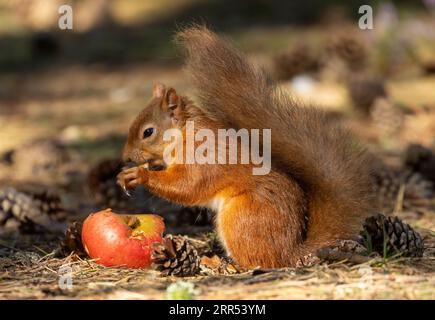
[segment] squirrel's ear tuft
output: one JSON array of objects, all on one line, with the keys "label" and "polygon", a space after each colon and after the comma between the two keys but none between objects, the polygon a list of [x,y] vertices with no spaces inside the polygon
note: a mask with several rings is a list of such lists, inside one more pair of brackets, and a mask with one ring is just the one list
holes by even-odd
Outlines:
[{"label": "squirrel's ear tuft", "polygon": [[169,88],[166,92],[165,96],[165,100],[163,104],[163,107],[165,111],[169,111],[174,124],[179,122],[179,120],[181,120],[184,108],[184,105],[182,100],[177,94],[175,89],[171,88]]},{"label": "squirrel's ear tuft", "polygon": [[163,98],[164,94],[165,96],[166,89],[165,85],[160,83],[158,83],[154,85],[153,90],[153,97],[156,98]]},{"label": "squirrel's ear tuft", "polygon": [[174,110],[178,107],[180,100],[180,99],[175,90],[176,89],[170,88],[166,93],[166,101],[165,101],[169,110]]}]

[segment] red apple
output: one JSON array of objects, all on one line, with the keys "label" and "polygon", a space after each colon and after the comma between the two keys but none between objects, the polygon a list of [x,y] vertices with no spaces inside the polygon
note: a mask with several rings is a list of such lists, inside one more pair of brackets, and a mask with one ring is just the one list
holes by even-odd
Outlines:
[{"label": "red apple", "polygon": [[96,259],[96,263],[106,266],[123,266],[131,268],[142,268],[151,265],[151,256],[153,243],[162,241],[162,235],[165,228],[163,220],[160,216],[149,214],[125,215],[117,214],[111,211],[111,209],[108,209],[90,214],[84,222],[82,232],[82,241],[85,249],[91,258]]}]

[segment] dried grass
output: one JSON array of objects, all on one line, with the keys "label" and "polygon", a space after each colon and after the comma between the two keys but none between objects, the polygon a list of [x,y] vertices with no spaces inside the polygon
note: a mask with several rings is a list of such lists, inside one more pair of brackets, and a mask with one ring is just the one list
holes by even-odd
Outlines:
[{"label": "dried grass", "polygon": [[[173,282],[181,280],[194,282],[199,291],[196,299],[435,299],[435,234],[430,231],[425,231],[427,250],[427,255],[422,258],[397,258],[389,260],[375,259],[363,264],[353,265],[343,261],[332,263],[321,263],[313,266],[296,269],[252,270],[232,275],[210,273],[182,279],[173,277],[163,278],[155,271],[143,269],[107,268],[97,265],[94,261],[80,258],[75,255],[60,259],[53,256],[53,251],[57,243],[56,239],[39,237],[32,241],[30,237],[3,237],[0,243],[0,248],[3,258],[0,258],[0,299],[163,299],[168,285]],[[70,267],[73,282],[71,288],[62,289],[59,285],[65,267]]]}]

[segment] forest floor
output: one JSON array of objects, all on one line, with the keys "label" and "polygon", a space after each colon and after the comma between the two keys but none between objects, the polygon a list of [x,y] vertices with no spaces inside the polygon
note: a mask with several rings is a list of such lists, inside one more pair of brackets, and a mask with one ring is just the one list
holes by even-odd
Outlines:
[{"label": "forest floor", "polygon": [[[397,214],[425,236],[428,254],[421,258],[406,258],[376,259],[363,264],[353,265],[345,261],[318,264],[297,269],[249,271],[230,275],[206,275],[182,279],[161,277],[155,270],[134,270],[101,267],[89,260],[74,257],[56,258],[52,254],[59,241],[56,235],[1,235],[0,240],[0,299],[164,299],[169,284],[180,280],[194,283],[197,290],[193,296],[198,299],[435,299],[435,209],[415,212],[412,208]],[[149,98],[153,82],[161,82],[174,87],[181,92],[189,92],[182,69],[176,65],[135,64],[108,69],[101,66],[76,66],[25,73],[0,75],[1,112],[0,117],[0,153],[38,138],[55,138],[68,142],[72,149],[81,153],[90,165],[103,158],[119,156],[129,124]],[[375,152],[392,162],[396,162],[409,142],[425,143],[433,139],[435,120],[435,77],[415,77],[388,81],[388,89],[395,102],[409,106],[429,105],[431,110],[409,116],[407,125],[398,136],[388,140],[379,137],[376,126],[352,111],[347,94],[342,85],[331,83],[319,83],[310,102],[339,115],[340,119]],[[61,266],[72,267],[73,283],[71,289],[60,289],[59,284]],[[2,179],[13,179],[14,172],[1,171]],[[90,212],[78,212],[77,217],[82,217]],[[283,83],[285,89],[291,83]]]},{"label": "forest floor", "polygon": [[[0,258],[0,299],[163,299],[167,298],[168,285],[180,281],[194,283],[193,298],[198,299],[426,299],[433,300],[435,281],[434,271],[435,263],[433,255],[435,248],[435,236],[426,232],[421,233],[425,236],[426,245],[432,254],[422,258],[410,258],[376,259],[363,264],[352,265],[345,261],[317,264],[313,266],[295,269],[253,270],[230,275],[208,273],[200,276],[182,278],[170,277],[161,277],[157,271],[136,269],[108,268],[100,266],[92,261],[71,256],[62,259],[53,257],[52,251],[57,247],[56,239],[41,236],[37,238],[26,239],[22,236],[8,241],[3,238],[0,245],[3,249],[8,248],[11,253],[6,257]],[[72,277],[71,287],[65,286],[66,280],[62,278],[67,266]]]}]

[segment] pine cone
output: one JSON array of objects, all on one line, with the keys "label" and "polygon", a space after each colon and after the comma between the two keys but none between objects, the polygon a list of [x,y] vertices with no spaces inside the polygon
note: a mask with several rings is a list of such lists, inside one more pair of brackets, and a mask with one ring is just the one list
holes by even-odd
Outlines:
[{"label": "pine cone", "polygon": [[88,183],[91,190],[95,190],[97,188],[100,181],[105,181],[116,177],[118,173],[122,170],[122,162],[117,159],[105,159],[101,161],[90,170],[88,177]]},{"label": "pine cone", "polygon": [[344,35],[338,37],[332,41],[328,48],[329,53],[337,57],[344,62],[347,67],[352,71],[356,71],[361,70],[365,67],[367,60],[367,52],[366,48],[361,41],[354,36]]},{"label": "pine cone", "polygon": [[4,225],[8,220],[14,216],[13,211],[14,209],[16,213],[20,210],[20,208],[16,202],[14,189],[10,189],[8,188],[6,189],[2,189],[0,192],[0,225]]},{"label": "pine cone", "polygon": [[383,98],[377,98],[370,109],[370,117],[380,133],[384,136],[390,137],[399,132],[403,125],[404,121],[404,114],[400,108],[396,106],[387,99]]},{"label": "pine cone", "polygon": [[[422,256],[424,249],[423,241],[421,235],[407,224],[403,222],[397,217],[387,217],[381,214],[378,214],[366,219],[361,234],[365,239],[367,246],[371,248],[382,255],[386,254],[388,256],[400,253],[406,256],[411,256],[418,257]],[[385,247],[386,252],[384,252],[384,243]]]},{"label": "pine cone", "polygon": [[118,174],[122,169],[122,162],[116,159],[105,159],[97,164],[97,165],[90,170],[88,177],[88,186],[97,204],[103,207],[109,207],[120,210],[121,209],[126,209],[128,198],[117,184],[116,178]]},{"label": "pine cone", "polygon": [[1,207],[0,212],[2,225],[5,225],[6,223],[11,224],[12,221],[17,228],[23,227],[27,224],[30,229],[33,227],[33,221],[38,219],[41,214],[39,208],[32,200],[29,196],[23,193],[19,192],[13,188],[5,188],[0,191],[0,199]]},{"label": "pine cone", "polygon": [[18,180],[24,180],[51,183],[54,181],[63,184],[69,185],[77,172],[77,168],[73,168],[69,167],[76,164],[74,155],[59,142],[55,140],[41,139],[43,140],[35,140],[25,144],[11,151],[10,158],[13,172],[17,174],[13,177]]},{"label": "pine cone", "polygon": [[350,80],[348,85],[348,89],[352,102],[357,109],[361,110],[365,114],[369,114],[372,106],[378,97],[379,98],[386,97],[387,95],[385,85],[383,80],[376,78],[364,76],[357,76],[359,77],[354,77]]},{"label": "pine cone", "polygon": [[22,192],[31,197],[42,213],[50,216],[58,220],[65,220],[66,211],[62,203],[62,200],[59,194],[53,189],[46,187],[38,185],[28,185],[30,186],[18,187],[18,191]]},{"label": "pine cone", "polygon": [[216,232],[211,232],[203,234],[196,240],[198,240],[198,243],[194,245],[201,257],[202,256],[206,256],[211,257],[216,255],[222,257],[226,255],[225,249],[224,248]]},{"label": "pine cone", "polygon": [[24,233],[29,233],[38,232],[45,230],[59,231],[62,227],[61,225],[51,219],[49,215],[41,211],[40,205],[29,196],[13,188],[8,188],[0,189],[0,225],[2,225],[13,229],[17,229]]},{"label": "pine cone", "polygon": [[433,198],[433,190],[432,183],[424,179],[420,174],[411,172],[410,170],[400,171],[394,170],[386,166],[382,166],[371,175],[374,191],[376,193],[380,208],[388,212],[392,212],[395,209],[401,187],[404,188],[403,207],[405,209],[414,209],[419,206],[422,201]]},{"label": "pine cone", "polygon": [[199,273],[200,258],[196,250],[185,237],[180,236],[166,235],[161,244],[157,243],[154,245],[152,257],[153,261],[153,266],[156,270],[160,271],[163,276],[178,276],[182,277],[187,276],[192,276]]},{"label": "pine cone", "polygon": [[421,145],[415,144],[411,144],[408,148],[405,153],[405,157],[404,162],[405,166],[411,170],[420,174],[426,179],[432,182],[435,187],[435,155],[432,150],[425,147]]},{"label": "pine cone", "polygon": [[278,79],[283,80],[287,80],[292,78],[300,74],[310,72],[316,71],[319,67],[319,63],[312,53],[309,49],[307,45],[303,44],[297,44],[291,51],[286,53],[282,53],[278,55],[273,58],[273,62],[275,73]]},{"label": "pine cone", "polygon": [[60,241],[59,246],[56,252],[56,256],[60,256],[64,257],[69,255],[70,253],[74,253],[77,255],[82,257],[87,256],[87,254],[83,246],[81,238],[82,227],[82,223],[76,221],[70,224],[65,234],[64,238]]}]

